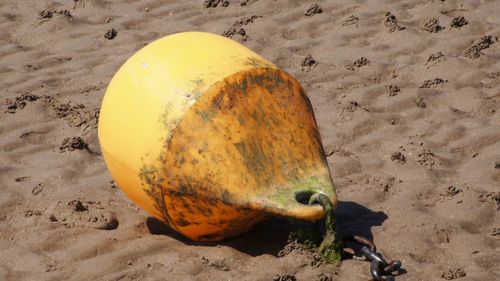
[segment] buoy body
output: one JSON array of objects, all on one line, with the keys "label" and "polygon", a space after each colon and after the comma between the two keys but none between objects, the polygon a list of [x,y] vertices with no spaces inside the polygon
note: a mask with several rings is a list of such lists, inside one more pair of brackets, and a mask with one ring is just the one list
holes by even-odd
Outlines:
[{"label": "buoy body", "polygon": [[108,87],[102,103],[98,130],[101,147],[108,169],[123,192],[142,208],[180,233],[194,240],[218,240],[237,235],[248,230],[254,225],[272,215],[315,221],[324,215],[321,207],[304,205],[297,201],[297,197],[316,192],[324,193],[335,203],[336,197],[311,104],[304,90],[294,78],[257,54],[233,40],[213,34],[197,32],[187,32],[167,36],[148,45],[132,56],[114,76]]}]

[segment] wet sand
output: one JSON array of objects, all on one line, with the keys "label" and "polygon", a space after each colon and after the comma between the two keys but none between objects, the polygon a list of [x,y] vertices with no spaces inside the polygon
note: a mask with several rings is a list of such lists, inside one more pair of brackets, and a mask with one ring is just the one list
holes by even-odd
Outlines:
[{"label": "wet sand", "polygon": [[97,126],[99,107],[107,85],[114,73],[137,50],[156,39],[176,32],[196,30],[222,34],[246,45],[296,77],[307,91],[313,105],[334,181],[341,201],[337,210],[338,230],[344,233],[361,233],[373,239],[386,258],[402,260],[406,272],[396,280],[500,280],[500,29],[500,1],[254,1],[162,1],[158,0],[130,1],[79,0],[73,1],[25,1],[5,0],[0,2],[0,89],[2,93],[0,117],[0,280],[370,280],[369,263],[348,259],[340,267],[318,264],[315,256],[287,242],[290,224],[275,218],[243,236],[216,244],[193,243],[174,233],[139,209],[120,192],[107,171],[99,148]]}]

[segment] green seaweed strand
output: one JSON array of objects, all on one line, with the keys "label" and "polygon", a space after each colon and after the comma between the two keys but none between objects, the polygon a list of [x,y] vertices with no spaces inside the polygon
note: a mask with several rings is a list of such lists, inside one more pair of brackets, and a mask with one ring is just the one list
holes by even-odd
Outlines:
[{"label": "green seaweed strand", "polygon": [[312,205],[318,203],[323,207],[325,214],[325,223],[326,231],[322,241],[317,250],[321,255],[324,260],[329,263],[339,264],[341,263],[342,243],[338,238],[334,228],[335,219],[333,209],[333,205],[329,198],[323,194],[317,193],[312,195],[309,201],[309,205]]}]

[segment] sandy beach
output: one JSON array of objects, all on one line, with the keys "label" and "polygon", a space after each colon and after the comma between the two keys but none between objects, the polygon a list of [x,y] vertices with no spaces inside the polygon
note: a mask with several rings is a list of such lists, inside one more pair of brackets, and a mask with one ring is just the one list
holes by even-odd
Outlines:
[{"label": "sandy beach", "polygon": [[238,237],[217,243],[198,243],[187,240],[141,210],[122,193],[109,174],[101,154],[97,132],[100,105],[109,82],[120,66],[139,49],[161,37],[184,31],[201,31],[224,35],[245,45],[294,76],[306,90],[312,103],[340,202],[336,211],[338,232],[363,234],[372,239],[386,259],[401,259],[404,269],[395,280],[500,280],[500,1],[409,0],[403,1],[349,1],[237,0],[215,1],[128,0],[120,1],[93,0],[37,1],[1,0],[0,5],[0,262],[0,280],[318,280],[370,280],[369,263],[348,258],[339,266],[320,263],[315,255],[286,241],[292,226],[285,220],[275,218]]}]

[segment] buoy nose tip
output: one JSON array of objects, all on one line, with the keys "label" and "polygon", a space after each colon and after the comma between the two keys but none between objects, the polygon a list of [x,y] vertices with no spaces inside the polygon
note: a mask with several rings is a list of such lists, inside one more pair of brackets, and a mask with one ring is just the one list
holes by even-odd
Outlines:
[{"label": "buoy nose tip", "polygon": [[309,206],[310,199],[314,194],[318,193],[318,191],[312,190],[301,190],[296,192],[295,193],[295,200],[299,203],[303,205]]}]

